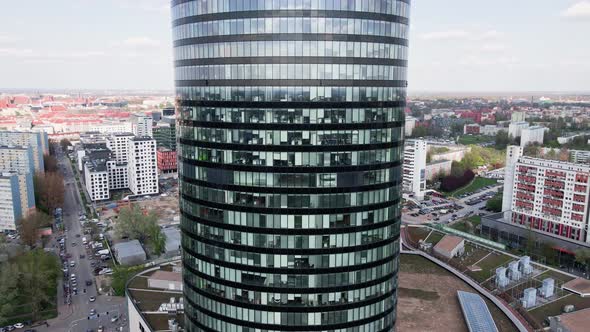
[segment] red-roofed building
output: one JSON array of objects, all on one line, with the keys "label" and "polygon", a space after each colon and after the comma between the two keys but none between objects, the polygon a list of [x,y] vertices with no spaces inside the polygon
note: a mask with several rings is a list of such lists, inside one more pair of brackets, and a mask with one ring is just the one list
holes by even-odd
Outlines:
[{"label": "red-roofed building", "polygon": [[31,104],[31,99],[27,96],[14,96],[13,99],[13,103],[17,105],[26,104]]},{"label": "red-roofed building", "polygon": [[51,106],[51,111],[54,112],[63,112],[67,111],[67,108],[65,106],[61,105],[54,105],[56,106]]}]

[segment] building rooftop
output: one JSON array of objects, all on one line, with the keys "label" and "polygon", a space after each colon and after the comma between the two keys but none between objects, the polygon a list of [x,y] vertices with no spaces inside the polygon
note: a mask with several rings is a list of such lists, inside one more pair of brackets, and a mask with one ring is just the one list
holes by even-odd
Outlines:
[{"label": "building rooftop", "polygon": [[435,250],[439,250],[447,252],[450,252],[458,246],[464,241],[464,239],[456,236],[449,235],[445,235],[436,245],[434,248]]},{"label": "building rooftop", "polygon": [[155,140],[151,137],[147,136],[143,137],[135,137],[131,139],[134,141],[153,141]]},{"label": "building rooftop", "polygon": [[163,270],[159,270],[155,272],[150,276],[149,275],[149,279],[154,279],[167,281],[182,282],[182,277],[181,273],[177,272],[172,272]]},{"label": "building rooftop", "polygon": [[590,324],[590,307],[585,309],[579,310],[571,313],[567,313],[557,316],[556,318],[563,327],[567,328],[567,331],[576,332],[588,331],[588,327]]},{"label": "building rooftop", "polygon": [[461,307],[463,313],[470,332],[491,332],[498,331],[497,327],[485,302],[478,294],[461,291],[457,291],[457,293]]},{"label": "building rooftop", "polygon": [[570,281],[564,284],[563,284],[562,288],[569,290],[583,297],[585,297],[590,296],[590,280],[589,280],[582,278],[577,278],[575,279]]},{"label": "building rooftop", "polygon": [[181,238],[180,229],[179,229],[175,227],[170,227],[162,230],[163,233],[166,237],[165,251],[168,253],[181,250],[180,249],[181,241]]},{"label": "building rooftop", "polygon": [[114,245],[113,248],[117,253],[117,257],[121,258],[124,257],[129,257],[142,254],[145,255],[145,251],[138,240],[133,240],[126,242],[121,242]]},{"label": "building rooftop", "polygon": [[134,134],[132,133],[126,132],[123,132],[119,133],[115,133],[111,135],[119,137],[130,136],[134,136]]},{"label": "building rooftop", "polygon": [[[148,324],[146,331],[152,331],[169,330],[168,319],[174,319],[182,328],[184,323],[183,296],[181,290],[175,290],[148,288],[148,279],[154,279],[178,282],[182,282],[182,274],[179,272],[173,272],[174,268],[169,263],[160,266],[154,270],[149,270],[142,272],[131,278],[126,287],[126,292],[133,306],[129,308],[130,315],[132,310],[136,310]],[[169,311],[162,308],[174,307],[178,309]],[[179,260],[172,263],[180,264]],[[170,303],[173,298],[175,303]]]}]

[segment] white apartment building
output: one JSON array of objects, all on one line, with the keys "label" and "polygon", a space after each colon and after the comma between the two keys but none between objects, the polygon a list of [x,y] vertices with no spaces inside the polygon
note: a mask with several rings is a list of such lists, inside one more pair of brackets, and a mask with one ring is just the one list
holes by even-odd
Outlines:
[{"label": "white apartment building", "polygon": [[111,134],[125,132],[132,132],[132,126],[131,122],[127,121],[123,121],[119,122],[115,121],[115,122],[90,123],[88,122],[74,122],[63,125],[62,132],[96,132],[104,134]]},{"label": "white apartment building", "polygon": [[129,188],[128,163],[119,163],[113,160],[111,160],[106,163],[108,171],[109,177],[109,190],[115,190]]},{"label": "white apartment building", "polygon": [[136,136],[131,133],[116,133],[112,135],[107,139],[107,147],[112,151],[116,161],[119,163],[127,163],[129,155],[129,142]]},{"label": "white apartment building", "polygon": [[87,161],[84,166],[85,182],[86,189],[92,201],[106,200],[110,198],[109,173],[104,160],[96,160],[92,161]]},{"label": "white apartment building", "polygon": [[524,122],[526,114],[523,112],[513,112],[511,115],[511,122]]},{"label": "white apartment building", "polygon": [[509,125],[509,136],[513,138],[521,137],[523,128],[528,128],[529,126],[528,122],[511,122]]},{"label": "white apartment building", "polygon": [[406,140],[404,147],[403,174],[403,190],[413,194],[415,198],[419,200],[423,199],[426,188],[426,167],[427,145],[426,141],[422,140]]},{"label": "white apartment building", "polygon": [[[542,233],[559,238],[587,243],[590,243],[590,237],[588,231],[590,198],[590,166],[578,164],[535,158],[525,157],[521,154],[511,166],[511,180],[506,176],[504,195],[504,200],[510,199],[510,211],[505,212],[505,222],[518,225]],[[513,159],[519,154],[515,152]]]},{"label": "white apartment building", "polygon": [[590,162],[590,151],[578,150],[569,150],[570,156],[570,161],[574,163],[589,164]]},{"label": "white apartment building", "polygon": [[415,117],[411,116],[406,116],[405,121],[404,131],[405,133],[405,137],[407,137],[411,136],[416,125],[417,121],[417,120]]},{"label": "white apartment building", "polygon": [[11,172],[0,173],[0,231],[9,230],[17,230],[17,223],[23,216],[21,204],[21,198],[19,190],[18,174]]},{"label": "white apartment building", "polygon": [[510,210],[512,205],[513,184],[514,180],[514,174],[515,168],[519,158],[523,155],[523,148],[519,146],[508,146],[506,154],[506,161],[504,181],[503,192],[502,211],[504,212]]},{"label": "white apartment building", "polygon": [[129,189],[135,195],[142,195],[157,194],[159,191],[158,184],[156,143],[154,139],[147,137],[140,138],[128,133],[117,133],[107,138],[105,147],[99,143],[88,143],[88,149],[83,150],[82,157],[84,167],[86,186],[92,200],[102,200],[110,198],[109,190]]},{"label": "white apartment building", "polygon": [[128,163],[129,185],[129,189],[136,195],[155,194],[159,192],[158,185],[157,159],[156,150],[156,142],[154,139],[146,137],[135,137],[129,141],[129,159]]},{"label": "white apartment building", "polygon": [[152,117],[142,114],[134,114],[131,119],[132,131],[135,136],[140,137],[153,137],[153,121]]},{"label": "white apartment building", "polygon": [[534,143],[543,144],[545,128],[540,126],[530,126],[532,127],[523,128],[521,131],[521,137],[520,146],[525,147],[530,144],[536,144]]}]

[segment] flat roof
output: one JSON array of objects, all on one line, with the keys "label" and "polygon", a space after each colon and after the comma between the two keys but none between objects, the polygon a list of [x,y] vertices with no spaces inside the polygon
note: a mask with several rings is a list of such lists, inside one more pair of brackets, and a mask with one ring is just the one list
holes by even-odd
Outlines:
[{"label": "flat roof", "polygon": [[585,297],[590,296],[590,280],[589,280],[582,278],[577,278],[575,279],[570,281],[564,284],[563,284],[562,288],[573,292],[580,295],[580,296]]},{"label": "flat roof", "polygon": [[565,313],[561,315],[557,316],[561,325],[567,329],[572,332],[577,332],[588,331],[588,327],[590,324],[590,307],[585,309],[580,310],[570,313]]},{"label": "flat roof", "polygon": [[464,239],[460,237],[450,235],[446,235],[435,245],[434,249],[437,250],[442,250],[448,252],[450,252],[458,246],[464,241]]},{"label": "flat roof", "polygon": [[167,281],[182,282],[182,278],[181,273],[177,272],[173,272],[161,270],[158,270],[148,277],[150,279],[165,280]]}]

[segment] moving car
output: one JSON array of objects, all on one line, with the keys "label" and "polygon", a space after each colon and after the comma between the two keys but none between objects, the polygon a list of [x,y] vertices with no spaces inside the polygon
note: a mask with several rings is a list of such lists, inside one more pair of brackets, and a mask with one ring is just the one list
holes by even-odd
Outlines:
[{"label": "moving car", "polygon": [[90,296],[92,297],[89,297],[89,302],[95,302],[96,298],[94,296]]}]

